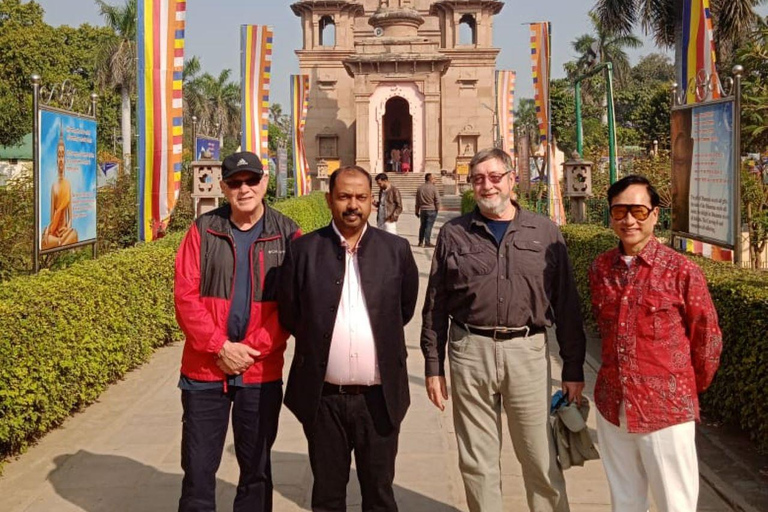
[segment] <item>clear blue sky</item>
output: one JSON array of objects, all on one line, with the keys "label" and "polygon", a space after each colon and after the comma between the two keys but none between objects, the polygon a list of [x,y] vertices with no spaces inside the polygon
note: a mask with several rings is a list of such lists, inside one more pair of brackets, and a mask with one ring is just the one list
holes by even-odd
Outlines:
[{"label": "clear blue sky", "polygon": [[[301,45],[301,30],[299,20],[290,9],[291,0],[188,0],[186,43],[186,57],[197,56],[201,59],[203,70],[215,74],[226,68],[233,69],[233,79],[239,80],[239,28],[241,24],[267,24],[274,26],[275,34],[272,90],[271,100],[282,104],[287,112],[289,101],[289,75],[298,72],[298,62],[294,52]],[[548,20],[552,22],[553,77],[563,77],[562,65],[576,56],[569,44],[580,35],[590,31],[587,12],[594,3],[588,0],[507,0],[502,11],[495,19],[494,44],[501,49],[498,61],[498,69],[512,69],[517,71],[517,97],[532,97],[532,84],[530,62],[528,27],[522,24],[526,22]],[[45,20],[48,24],[76,26],[86,22],[95,25],[103,24],[93,0],[37,0],[46,11]],[[649,38],[644,38],[646,46],[630,53],[634,63],[642,55],[659,51]],[[763,15],[768,14],[768,5],[759,9]],[[116,4],[122,0],[106,0],[110,3]]]}]

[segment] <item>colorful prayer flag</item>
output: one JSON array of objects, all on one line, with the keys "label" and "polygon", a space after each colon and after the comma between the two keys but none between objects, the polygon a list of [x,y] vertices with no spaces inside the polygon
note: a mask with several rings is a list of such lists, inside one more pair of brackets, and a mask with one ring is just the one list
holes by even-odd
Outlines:
[{"label": "colorful prayer flag", "polygon": [[548,143],[550,139],[549,98],[550,54],[550,23],[546,22],[530,23],[531,40],[531,53],[535,106],[539,127],[540,143]]},{"label": "colorful prayer flag", "polygon": [[292,148],[294,164],[294,172],[296,192],[296,196],[306,195],[310,192],[311,186],[309,175],[309,168],[306,156],[304,133],[308,108],[308,102],[310,87],[309,75],[291,75],[291,96],[292,100],[291,107],[292,131]]},{"label": "colorful prayer flag", "polygon": [[548,187],[548,210],[550,218],[558,225],[564,225],[566,221],[559,179],[559,173],[553,164],[553,154],[556,148],[552,145],[549,90],[551,34],[551,24],[547,22],[530,23],[531,41],[531,56],[534,87],[535,105],[539,127],[540,141],[545,150],[546,160],[546,172]]},{"label": "colorful prayer flag", "polygon": [[186,0],[138,0],[138,105],[139,239],[143,241],[150,241],[163,236],[178,198],[182,160],[183,123],[182,118],[182,73],[184,61],[184,47]]},{"label": "colorful prayer flag", "polygon": [[500,70],[496,72],[496,94],[497,100],[496,111],[497,111],[501,144],[501,148],[506,152],[514,159],[515,153],[514,110],[514,96],[516,75],[515,71]]},{"label": "colorful prayer flag", "polygon": [[273,38],[273,30],[271,26],[248,25],[241,25],[241,83],[242,132],[241,147],[243,151],[248,151],[260,156],[264,168],[268,169],[269,94],[270,88]]},{"label": "colorful prayer flag", "polygon": [[[686,89],[686,104],[693,104],[706,99],[715,99],[721,97],[720,83],[717,77],[715,50],[710,5],[710,0],[684,0],[683,11],[683,52],[682,75]],[[707,91],[700,91],[701,98],[697,98],[697,82],[704,82],[708,77],[710,81],[705,84],[714,86],[709,97]]]}]

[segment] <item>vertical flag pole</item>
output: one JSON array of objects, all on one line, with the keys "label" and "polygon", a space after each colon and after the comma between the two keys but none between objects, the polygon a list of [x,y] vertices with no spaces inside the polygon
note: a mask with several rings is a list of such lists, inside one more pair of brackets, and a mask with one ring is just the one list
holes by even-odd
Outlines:
[{"label": "vertical flag pole", "polygon": [[33,172],[34,206],[34,230],[33,253],[32,257],[33,261],[33,273],[37,273],[39,269],[40,243],[40,166],[39,157],[40,150],[39,129],[40,131],[39,107],[40,75],[34,74],[30,76],[33,89]]}]

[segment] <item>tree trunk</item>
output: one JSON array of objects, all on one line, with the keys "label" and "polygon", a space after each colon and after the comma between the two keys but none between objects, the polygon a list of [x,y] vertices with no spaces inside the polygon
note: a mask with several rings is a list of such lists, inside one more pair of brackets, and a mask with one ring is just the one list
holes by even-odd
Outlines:
[{"label": "tree trunk", "polygon": [[121,126],[123,158],[123,173],[131,173],[131,105],[130,96],[127,88],[123,87],[121,90]]}]

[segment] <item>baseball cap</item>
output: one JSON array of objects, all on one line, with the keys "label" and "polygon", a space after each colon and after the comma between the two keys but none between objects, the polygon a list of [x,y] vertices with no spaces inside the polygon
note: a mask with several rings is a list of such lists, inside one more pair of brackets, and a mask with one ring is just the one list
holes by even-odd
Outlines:
[{"label": "baseball cap", "polygon": [[263,177],[264,171],[262,163],[258,156],[251,152],[238,152],[230,155],[225,158],[222,163],[222,179],[226,179],[239,172],[248,171]]}]

